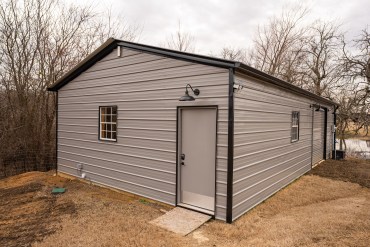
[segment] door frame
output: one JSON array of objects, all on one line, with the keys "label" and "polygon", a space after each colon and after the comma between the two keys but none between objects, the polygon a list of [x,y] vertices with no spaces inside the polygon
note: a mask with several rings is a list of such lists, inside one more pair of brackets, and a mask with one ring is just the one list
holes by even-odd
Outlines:
[{"label": "door frame", "polygon": [[179,148],[181,141],[180,137],[181,133],[179,128],[181,117],[180,113],[181,109],[202,108],[216,109],[216,131],[215,136],[216,134],[215,145],[215,162],[214,167],[215,171],[214,190],[214,205],[213,214],[209,214],[209,212],[207,212],[203,211],[195,206],[193,207],[189,207],[191,210],[196,211],[203,213],[205,213],[211,215],[214,219],[216,212],[216,203],[217,187],[217,183],[216,179],[217,175],[217,168],[216,170],[217,162],[217,154],[218,132],[218,105],[194,105],[190,106],[177,106],[176,111],[176,192],[175,194],[176,198],[175,205],[178,206],[182,207],[182,206],[178,204],[182,202],[180,202],[180,192],[179,194],[180,186],[180,170],[179,168],[180,164],[179,159],[180,161],[179,152]]},{"label": "door frame", "polygon": [[328,108],[326,107],[322,107],[324,110],[324,140],[323,155],[323,159],[326,160],[327,158],[327,132],[328,122],[327,124],[328,120]]},{"label": "door frame", "polygon": [[[328,117],[328,108],[325,106],[319,106],[324,109],[323,114],[324,112],[324,130],[323,149],[323,153],[322,160],[327,160],[327,153],[326,155],[327,149],[327,135]],[[313,138],[314,132],[313,130],[314,128],[315,114],[315,110],[313,106],[312,108],[312,119],[311,138],[311,169],[317,165],[318,163],[313,164],[313,158],[314,148],[313,150],[314,142]]]}]

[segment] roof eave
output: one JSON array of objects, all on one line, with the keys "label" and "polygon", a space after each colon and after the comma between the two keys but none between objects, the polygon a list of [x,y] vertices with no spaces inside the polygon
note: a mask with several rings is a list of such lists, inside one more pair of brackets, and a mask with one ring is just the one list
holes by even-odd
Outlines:
[{"label": "roof eave", "polygon": [[84,59],[68,72],[60,78],[47,89],[49,91],[57,91],[66,84],[78,76],[87,69],[114,49],[115,47],[120,46],[147,52],[173,58],[180,59],[187,61],[199,63],[218,67],[227,68],[232,68],[236,67],[239,62],[196,54],[182,52],[174,50],[146,45],[129,42],[110,38],[103,44],[92,53]]},{"label": "roof eave", "polygon": [[98,61],[105,56],[114,49],[117,45],[117,40],[113,38],[110,38],[100,46],[94,51],[65,74],[54,83],[46,89],[49,91],[57,91],[66,84],[78,76],[83,72],[89,68]]},{"label": "roof eave", "polygon": [[202,55],[174,50],[158,47],[143,44],[139,44],[125,41],[117,42],[117,45],[131,49],[137,50],[164,56],[167,57],[179,59],[187,61],[199,63],[218,67],[227,68],[227,69],[235,67],[240,62],[235,61]]},{"label": "roof eave", "polygon": [[293,92],[300,94],[319,101],[323,103],[325,103],[338,106],[339,104],[335,102],[315,94],[301,88],[285,81],[279,79],[247,65],[242,63],[240,63],[238,67],[237,65],[236,71],[246,75],[249,76],[265,81]]}]

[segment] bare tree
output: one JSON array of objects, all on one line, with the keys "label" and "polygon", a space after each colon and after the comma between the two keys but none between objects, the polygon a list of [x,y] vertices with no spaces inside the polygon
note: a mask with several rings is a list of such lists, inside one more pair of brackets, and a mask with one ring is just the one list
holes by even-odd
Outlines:
[{"label": "bare tree", "polygon": [[316,21],[308,27],[305,37],[302,51],[303,57],[303,66],[301,66],[301,73],[303,74],[302,81],[302,87],[320,96],[330,96],[330,92],[332,92],[335,87],[340,87],[341,76],[339,58],[341,57],[340,40],[341,33],[340,32],[339,26],[331,22]]},{"label": "bare tree", "polygon": [[361,36],[353,41],[352,47],[343,41],[343,50],[339,39],[344,35],[340,32],[340,26],[332,22],[316,21],[307,25],[303,26],[302,21],[308,10],[299,7],[298,9],[289,9],[277,17],[272,18],[267,25],[259,27],[250,55],[251,65],[271,75],[275,76],[321,96],[332,99],[340,103],[338,111],[338,135],[341,140],[341,146],[345,144],[344,140],[349,132],[354,130],[357,134],[361,128],[368,133],[370,118],[370,45],[370,36],[367,28],[363,30]]},{"label": "bare tree", "polygon": [[342,42],[343,46],[343,56],[342,60],[343,74],[344,79],[348,81],[356,86],[355,90],[351,90],[351,94],[356,95],[356,107],[353,107],[351,119],[355,126],[354,130],[356,134],[362,129],[364,129],[367,136],[369,134],[370,118],[370,47],[370,35],[367,27],[362,31],[360,36],[352,41],[353,43],[352,49],[348,49],[349,46],[343,38]]},{"label": "bare tree", "polygon": [[307,9],[300,6],[296,7],[287,9],[289,10],[284,10],[280,16],[272,18],[267,25],[261,26],[258,27],[257,35],[254,41],[252,52],[250,56],[252,60],[252,65],[257,68],[271,75],[291,81],[289,74],[291,74],[296,65],[300,59],[299,55],[302,48],[302,41],[305,30],[299,27],[299,25],[303,17],[308,13]]},{"label": "bare tree", "polygon": [[195,38],[190,33],[183,31],[181,26],[181,22],[179,20],[178,24],[178,28],[176,32],[169,37],[168,37],[164,46],[170,49],[176,50],[184,52],[195,52]]},{"label": "bare tree", "polygon": [[344,71],[347,77],[351,77],[351,78],[360,80],[360,83],[366,93],[366,99],[370,93],[369,87],[370,89],[370,35],[369,31],[367,26],[367,28],[363,29],[361,34],[359,38],[353,40],[354,46],[351,52],[347,50],[348,44],[347,45],[343,38],[343,50],[344,58],[343,56]]},{"label": "bare tree", "polygon": [[[47,87],[80,61],[99,45],[101,40],[112,34],[112,28],[109,24],[110,20],[103,22],[97,13],[89,6],[84,7],[68,6],[53,0],[31,0],[27,1],[7,0],[0,5],[0,94],[1,98],[0,143],[0,161],[12,158],[16,165],[20,159],[27,160],[33,163],[33,167],[25,167],[24,170],[35,169],[49,169],[51,162],[50,158],[54,154],[55,144],[55,98],[53,94],[46,91]],[[131,32],[123,32],[122,36],[131,39],[135,37],[134,29],[127,28]]]},{"label": "bare tree", "polygon": [[304,26],[301,22],[308,12],[305,8],[299,6],[283,11],[281,15],[270,20],[268,24],[258,28],[257,36],[254,40],[254,45],[251,53],[252,65],[265,72],[317,94],[322,96],[331,97],[331,93],[332,89],[340,86],[341,78],[340,65],[338,57],[341,57],[340,40],[341,33],[338,25],[332,22],[324,22],[319,20]]},{"label": "bare tree", "polygon": [[[363,90],[359,90],[360,88],[358,83],[352,82],[345,85],[345,87],[340,88],[340,90],[336,95],[335,99],[340,105],[338,109],[337,116],[337,136],[340,140],[340,149],[346,149],[345,140],[353,134],[357,134],[358,131],[363,128],[366,130],[367,128],[363,126],[365,121],[369,122],[368,114],[369,106],[361,103],[365,93]],[[365,116],[366,120],[362,119]]]},{"label": "bare tree", "polygon": [[[118,39],[122,39],[128,41],[134,42],[139,40],[142,30],[140,26],[136,24],[129,24],[124,16],[120,15],[114,15],[113,13],[112,6],[103,12],[98,14],[94,21],[93,26],[97,29],[94,31],[97,35],[99,43],[103,43],[110,37],[114,37]],[[94,35],[92,38],[94,39]]]},{"label": "bare tree", "polygon": [[245,49],[238,48],[232,47],[223,47],[217,57],[220,57],[224,59],[232,60],[246,63],[247,59],[247,53]]}]

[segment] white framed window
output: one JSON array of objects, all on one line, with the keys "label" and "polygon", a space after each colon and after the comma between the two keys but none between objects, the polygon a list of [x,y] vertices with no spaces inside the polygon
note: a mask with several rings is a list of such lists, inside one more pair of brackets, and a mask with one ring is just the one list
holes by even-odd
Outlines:
[{"label": "white framed window", "polygon": [[293,111],[292,114],[292,118],[291,135],[291,142],[295,142],[299,140],[299,119],[300,115],[298,111]]},{"label": "white framed window", "polygon": [[100,106],[99,109],[99,139],[102,140],[113,141],[117,141],[117,106]]}]

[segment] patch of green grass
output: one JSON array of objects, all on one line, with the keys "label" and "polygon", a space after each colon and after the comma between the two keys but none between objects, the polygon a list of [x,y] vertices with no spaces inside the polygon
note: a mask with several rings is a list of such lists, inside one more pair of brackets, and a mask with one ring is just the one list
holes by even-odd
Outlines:
[{"label": "patch of green grass", "polygon": [[143,198],[140,198],[139,201],[141,203],[146,205],[151,203],[150,202]]}]

